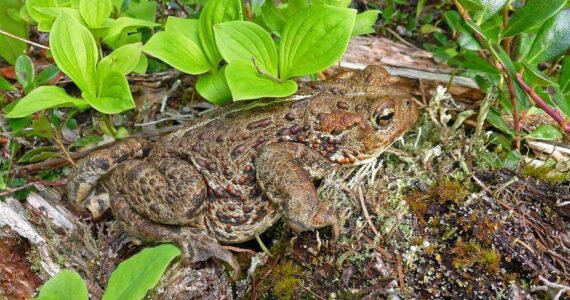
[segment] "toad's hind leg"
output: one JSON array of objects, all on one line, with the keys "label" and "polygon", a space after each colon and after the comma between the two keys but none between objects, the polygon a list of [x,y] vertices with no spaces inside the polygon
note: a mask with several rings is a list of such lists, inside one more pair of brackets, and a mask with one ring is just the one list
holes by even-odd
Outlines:
[{"label": "toad's hind leg", "polygon": [[177,158],[158,157],[139,161],[128,161],[116,168],[107,182],[111,196],[111,208],[115,217],[126,231],[131,235],[144,241],[155,242],[173,242],[181,248],[183,263],[191,263],[206,260],[211,257],[218,258],[229,263],[235,271],[239,273],[239,266],[231,253],[225,249],[214,239],[198,228],[194,228],[186,225],[199,214],[204,205],[207,190],[206,185],[199,173],[192,165]]},{"label": "toad's hind leg", "polygon": [[240,272],[240,267],[237,261],[231,252],[224,248],[214,239],[210,237],[200,229],[187,226],[166,225],[153,222],[143,217],[129,205],[123,195],[113,195],[111,201],[111,206],[115,217],[119,223],[129,235],[144,241],[162,243],[171,242],[175,244],[181,249],[182,255],[182,263],[186,265],[197,262],[204,261],[213,257],[226,262],[234,269],[234,279],[236,279]]},{"label": "toad's hind leg", "polygon": [[113,170],[115,166],[126,160],[137,158],[141,158],[147,155],[151,148],[151,143],[143,139],[130,138],[120,142],[107,149],[97,151],[92,153],[79,162],[68,177],[68,182],[67,186],[68,194],[68,198],[75,203],[81,203],[90,195],[100,178],[109,172]]}]

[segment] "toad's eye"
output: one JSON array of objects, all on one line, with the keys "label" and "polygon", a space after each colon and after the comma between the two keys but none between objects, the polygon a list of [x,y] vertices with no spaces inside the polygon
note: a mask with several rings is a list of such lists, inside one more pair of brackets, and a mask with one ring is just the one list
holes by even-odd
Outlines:
[{"label": "toad's eye", "polygon": [[391,122],[394,116],[395,111],[393,107],[389,106],[390,107],[385,107],[381,109],[376,113],[375,118],[376,125],[380,127],[381,128],[388,126]]}]

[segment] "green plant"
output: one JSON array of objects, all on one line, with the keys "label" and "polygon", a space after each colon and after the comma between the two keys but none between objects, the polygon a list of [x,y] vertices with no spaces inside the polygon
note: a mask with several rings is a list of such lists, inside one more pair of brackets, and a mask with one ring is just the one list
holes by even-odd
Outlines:
[{"label": "green plant", "polygon": [[36,76],[34,69],[34,65],[32,61],[28,56],[24,55],[20,55],[15,62],[15,70],[18,83],[20,83],[24,92],[27,93],[39,86],[43,85],[47,83],[56,77],[59,73],[59,69],[56,65],[51,65],[45,68]]},{"label": "green plant", "polygon": [[[351,34],[371,33],[371,25],[376,21],[378,10],[356,15],[356,11],[345,8],[349,2],[335,3],[331,1],[315,1],[311,6],[307,0],[295,0],[276,8],[271,0],[262,5],[252,8],[257,14],[255,22],[243,21],[241,1],[235,0],[210,0],[206,4],[198,20],[169,17],[166,23],[165,30],[154,35],[145,45],[143,51],[186,73],[198,75],[202,74],[196,84],[197,91],[210,102],[222,104],[230,100],[242,100],[263,97],[283,97],[296,93],[297,85],[291,78],[309,75],[322,71],[340,59],[346,48]],[[223,66],[219,66],[223,58],[227,64]]]},{"label": "green plant", "polygon": [[[468,70],[467,74],[473,76],[484,91],[490,86],[499,86],[498,106],[492,107],[487,116],[487,121],[504,133],[495,135],[494,141],[510,150],[511,141],[519,149],[521,139],[535,139],[554,140],[562,138],[560,131],[551,125],[543,125],[526,132],[521,125],[521,120],[535,114],[547,114],[559,125],[562,132],[570,133],[570,62],[566,55],[570,45],[570,10],[565,8],[566,0],[531,0],[524,2],[503,0],[453,0],[457,11],[449,11],[445,13],[445,19],[458,40],[460,47],[458,52],[454,47],[447,48],[449,55],[446,59],[452,65]],[[504,120],[505,114],[513,119],[513,127],[509,126]],[[555,70],[561,65],[560,72]]]},{"label": "green plant", "polygon": [[13,38],[6,35],[9,34],[26,39],[28,38],[29,30],[28,25],[21,16],[20,11],[23,7],[23,1],[19,0],[4,0],[0,2],[0,33],[5,33],[0,35],[0,57],[4,59],[10,64],[14,64],[18,56],[24,53],[27,46],[25,42]]},{"label": "green plant", "polygon": [[[173,259],[180,255],[180,251],[176,246],[169,244],[164,244],[155,247],[143,249],[142,251],[121,263],[113,272],[110,277],[104,294],[102,299],[107,300],[112,300],[116,299],[127,300],[143,299],[148,291],[155,286],[166,269]],[[36,300],[61,300],[68,299],[79,300],[88,299],[88,292],[85,283],[76,272],[69,270],[63,270],[57,274],[43,285]]]},{"label": "green plant", "polygon": [[50,36],[50,43],[54,59],[59,68],[74,81],[81,91],[82,99],[69,96],[62,87],[50,86],[43,86],[33,90],[23,98],[6,108],[8,118],[20,118],[44,109],[58,107],[76,107],[80,109],[84,109],[90,106],[103,113],[112,114],[121,112],[135,107],[125,75],[136,69],[138,65],[138,59],[141,55],[142,43],[127,44],[117,49],[99,61],[100,54],[94,39],[89,30],[68,13],[64,12],[55,20]]}]

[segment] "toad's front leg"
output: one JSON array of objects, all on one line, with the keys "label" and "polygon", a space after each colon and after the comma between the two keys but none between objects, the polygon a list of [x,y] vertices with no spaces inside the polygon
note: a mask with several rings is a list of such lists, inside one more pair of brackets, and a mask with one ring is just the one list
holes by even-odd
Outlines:
[{"label": "toad's front leg", "polygon": [[329,202],[318,202],[318,195],[312,179],[323,176],[324,166],[330,165],[328,161],[313,150],[301,144],[293,143],[274,143],[266,146],[257,153],[255,161],[257,182],[267,197],[282,210],[283,217],[290,228],[297,232],[318,229],[331,225],[335,238],[339,237],[340,231],[339,221]]}]

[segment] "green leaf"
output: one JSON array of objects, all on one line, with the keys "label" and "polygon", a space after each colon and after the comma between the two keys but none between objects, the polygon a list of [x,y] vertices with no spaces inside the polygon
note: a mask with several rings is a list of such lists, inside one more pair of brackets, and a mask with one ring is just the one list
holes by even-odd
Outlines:
[{"label": "green leaf", "polygon": [[233,97],[234,101],[241,100],[254,99],[264,97],[285,97],[294,94],[297,90],[297,84],[292,80],[288,80],[284,82],[279,82],[275,79],[269,77],[258,73],[252,62],[246,61],[238,61],[230,63],[227,67],[226,74],[227,81]]},{"label": "green leaf", "polygon": [[494,42],[498,41],[500,34],[502,30],[502,18],[501,14],[495,14],[490,18],[486,21],[481,24],[481,29],[485,34],[486,39],[490,42]]},{"label": "green leaf", "polygon": [[11,91],[16,90],[16,88],[2,76],[0,76],[0,90]]},{"label": "green leaf", "polygon": [[28,163],[35,159],[34,158],[45,153],[53,153],[59,150],[57,149],[59,148],[52,146],[48,146],[46,147],[37,147],[27,152],[20,157],[17,162],[20,163]]},{"label": "green leaf", "polygon": [[130,2],[130,7],[122,14],[133,18],[145,20],[150,22],[154,22],[157,14],[157,1],[141,0],[138,2]]},{"label": "green leaf", "polygon": [[40,300],[88,300],[88,291],[84,281],[82,279],[75,271],[69,270],[64,270],[59,272],[52,278],[45,283],[40,290],[38,297],[33,299]]},{"label": "green leaf", "polygon": [[513,170],[517,169],[522,159],[521,155],[518,150],[512,150],[507,153],[507,154],[504,159],[502,167]]},{"label": "green leaf", "polygon": [[486,21],[498,12],[507,4],[508,0],[480,0],[483,7],[481,10],[476,11],[473,15],[473,19],[478,25],[482,25],[482,23]]},{"label": "green leaf", "polygon": [[199,21],[196,19],[186,19],[169,16],[166,23],[165,27],[165,31],[174,33],[182,35],[188,38],[193,41],[196,45],[200,46],[199,29]]},{"label": "green leaf", "polygon": [[262,14],[261,16],[264,22],[271,30],[275,35],[280,36],[285,25],[286,21],[285,17],[283,16],[283,12],[278,8],[274,5],[276,4],[272,1],[265,1],[262,7]]},{"label": "green leaf", "polygon": [[521,62],[525,72],[523,73],[525,81],[530,84],[533,88],[537,86],[557,86],[557,83],[553,81],[535,67],[525,62]]},{"label": "green leaf", "polygon": [[47,118],[42,114],[40,117],[32,122],[32,134],[42,137],[49,138],[49,139],[53,138],[53,130],[51,126],[51,124]]},{"label": "green leaf", "polygon": [[36,79],[36,85],[42,85],[48,82],[56,77],[60,72],[59,68],[55,65],[50,65],[43,69],[38,75]]},{"label": "green leaf", "polygon": [[29,86],[34,83],[34,75],[35,77],[34,66],[32,60],[26,55],[21,55],[16,59],[15,70],[16,76],[18,81],[24,88],[24,90],[27,90]]},{"label": "green leaf", "polygon": [[532,64],[537,64],[554,59],[563,54],[570,48],[570,10],[563,10],[555,16],[551,18],[543,24],[534,41],[527,58],[528,62]]},{"label": "green leaf", "polygon": [[217,69],[218,64],[222,58],[217,48],[213,29],[214,25],[228,21],[241,20],[243,19],[242,5],[240,0],[209,0],[206,3],[199,17],[199,35],[202,47],[212,69]]},{"label": "green leaf", "polygon": [[535,139],[544,140],[558,140],[562,139],[563,136],[554,126],[546,124],[544,124],[539,126],[528,135],[528,137]]},{"label": "green leaf", "polygon": [[110,15],[112,11],[112,5],[111,0],[95,0],[97,1],[89,0],[80,0],[79,5],[79,11],[81,15],[87,24],[91,28],[101,28],[104,22]]},{"label": "green leaf", "polygon": [[201,74],[209,70],[211,66],[208,61],[200,46],[190,39],[185,36],[172,32],[164,31],[153,35],[149,41],[143,46],[143,51],[161,60],[175,68],[183,72],[190,74]]},{"label": "green leaf", "polygon": [[218,49],[225,60],[229,63],[236,62],[241,60],[250,62],[254,59],[258,67],[268,74],[274,77],[278,77],[278,68],[277,64],[278,58],[275,44],[268,32],[258,25],[254,23],[246,21],[231,21],[215,25],[214,30]]},{"label": "green leaf", "polygon": [[91,136],[86,136],[78,139],[70,146],[75,147],[81,147],[96,143],[97,143],[103,140],[104,139],[100,136],[94,135],[89,135]]},{"label": "green leaf", "polygon": [[196,89],[200,95],[210,102],[218,105],[222,105],[228,102],[232,99],[232,96],[228,86],[225,74],[227,65],[223,67],[217,72],[205,74],[199,77],[195,85]]},{"label": "green leaf", "polygon": [[144,55],[140,55],[137,65],[133,71],[134,73],[141,74],[145,74],[148,66],[148,60],[146,56]]},{"label": "green leaf", "polygon": [[77,22],[67,14],[63,13],[55,20],[50,36],[50,43],[54,59],[60,69],[73,80],[76,85],[84,92],[95,93],[96,87],[96,66],[98,58],[98,52],[95,40],[87,28]]},{"label": "green leaf", "polygon": [[458,0],[459,2],[465,9],[470,10],[482,10],[484,7],[481,0]]},{"label": "green leaf", "polygon": [[464,69],[471,70],[475,70],[487,73],[499,75],[501,72],[487,61],[479,56],[471,53],[465,52],[467,53],[462,53],[457,55],[452,58],[447,62],[450,66],[455,67],[460,67]]},{"label": "green leaf", "polygon": [[566,56],[563,61],[561,70],[560,74],[559,83],[560,89],[562,94],[566,96],[566,99],[569,99],[568,102],[570,102],[570,60],[570,56]]},{"label": "green leaf", "polygon": [[502,64],[513,78],[517,77],[516,76],[516,69],[513,62],[510,57],[500,45],[496,43],[490,45],[489,49],[491,52]]},{"label": "green leaf", "polygon": [[488,112],[486,120],[492,125],[498,129],[511,136],[514,136],[515,134],[514,130],[510,129],[501,117],[500,113],[498,113],[494,108],[490,108],[489,113]]},{"label": "green leaf", "polygon": [[31,18],[38,23],[38,30],[43,32],[47,32],[51,29],[53,22],[55,18],[51,15],[43,11],[41,8],[50,7],[57,7],[58,5],[57,0],[26,0],[26,9]]},{"label": "green leaf", "polygon": [[115,50],[107,56],[102,59],[99,63],[97,67],[97,71],[100,77],[103,72],[107,72],[113,70],[119,71],[121,74],[126,75],[132,72],[138,65],[142,50],[142,43],[134,43],[125,45]]},{"label": "green leaf", "polygon": [[354,27],[352,30],[351,36],[355,36],[373,33],[376,31],[373,26],[376,22],[380,13],[380,10],[368,10],[356,15]]},{"label": "green leaf", "polygon": [[[10,11],[19,10],[22,6],[22,1],[16,0],[2,0],[2,4],[0,4],[0,30],[7,32],[25,39],[28,39],[28,25],[20,18],[16,18],[10,14]],[[23,54],[27,48],[27,43],[15,39],[2,34],[0,34],[0,57],[6,60],[9,64],[13,65],[19,55]]]},{"label": "green leaf", "polygon": [[143,299],[148,291],[154,287],[158,282],[163,273],[174,258],[181,254],[179,249],[175,246],[171,244],[165,244],[150,248],[143,249],[141,252],[122,262],[112,274],[108,282],[107,288],[103,296],[102,300],[119,300]]},{"label": "green leaf", "polygon": [[107,42],[113,41],[121,37],[123,33],[135,31],[139,28],[148,27],[146,28],[151,28],[161,25],[156,23],[140,19],[136,19],[127,17],[121,17],[115,20],[107,20],[106,25],[110,27],[103,31],[102,36],[104,41]]},{"label": "green leaf", "polygon": [[505,30],[502,34],[502,37],[506,37],[513,36],[531,29],[533,27],[542,23],[550,18],[563,8],[566,2],[565,0],[529,0],[521,9],[517,11],[509,21]]},{"label": "green leaf", "polygon": [[340,60],[346,49],[354,26],[356,11],[351,9],[340,8],[328,6],[313,6],[296,14],[287,21],[283,31],[279,52],[280,79],[285,79],[320,72]]},{"label": "green leaf", "polygon": [[81,109],[84,109],[88,107],[84,101],[67,95],[64,89],[56,86],[42,86],[33,90],[23,98],[13,103],[13,104],[6,108],[7,113],[6,118],[19,118],[24,117],[41,110],[58,107],[71,107],[75,106]]},{"label": "green leaf", "polygon": [[424,24],[420,29],[420,33],[425,34],[429,34],[435,32],[441,32],[442,30],[436,26],[435,26],[431,24]]},{"label": "green leaf", "polygon": [[92,107],[101,112],[107,114],[116,114],[136,107],[132,95],[130,91],[128,82],[123,74],[116,70],[111,70],[105,73],[100,78],[98,92],[97,96],[89,94],[83,93],[84,98]]}]

